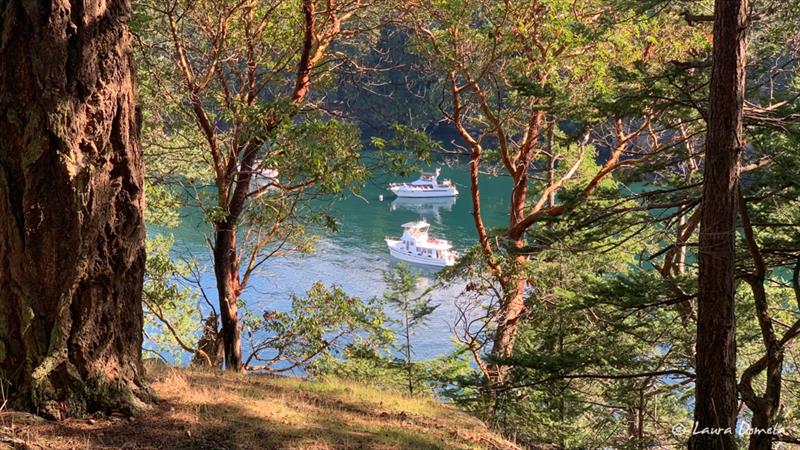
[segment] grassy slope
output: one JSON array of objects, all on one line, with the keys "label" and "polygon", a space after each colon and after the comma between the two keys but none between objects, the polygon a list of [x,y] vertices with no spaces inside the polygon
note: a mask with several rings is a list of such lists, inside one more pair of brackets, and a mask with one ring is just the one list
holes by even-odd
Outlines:
[{"label": "grassy slope", "polygon": [[57,423],[21,424],[18,417],[12,431],[10,417],[0,415],[0,437],[5,435],[34,448],[76,449],[99,448],[178,449],[473,449],[481,448],[510,449],[517,448],[491,432],[478,420],[430,399],[412,398],[339,381],[312,382],[294,378],[276,378],[169,369],[154,380],[153,387],[159,400],[154,410],[137,418],[71,419]]}]

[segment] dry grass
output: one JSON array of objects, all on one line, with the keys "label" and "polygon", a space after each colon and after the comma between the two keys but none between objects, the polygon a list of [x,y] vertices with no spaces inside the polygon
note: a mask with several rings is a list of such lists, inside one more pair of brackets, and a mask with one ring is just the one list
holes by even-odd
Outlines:
[{"label": "dry grass", "polygon": [[275,378],[168,369],[154,380],[153,387],[159,399],[154,410],[135,419],[116,417],[94,420],[72,419],[57,423],[19,424],[5,428],[5,433],[32,448],[79,449],[120,448],[141,449],[354,449],[512,449],[516,447],[492,433],[478,420],[430,399],[406,397],[336,380],[312,382],[294,378]]}]

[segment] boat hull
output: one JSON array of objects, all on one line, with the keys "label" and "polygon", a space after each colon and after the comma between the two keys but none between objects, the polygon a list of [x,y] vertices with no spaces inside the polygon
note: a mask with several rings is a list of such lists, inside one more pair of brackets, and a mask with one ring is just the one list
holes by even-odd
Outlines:
[{"label": "boat hull", "polygon": [[454,197],[458,196],[458,192],[455,188],[447,189],[416,190],[410,189],[392,188],[390,189],[397,197],[404,198],[431,198]]},{"label": "boat hull", "polygon": [[394,247],[402,241],[387,239],[386,242],[389,248],[391,256],[404,261],[416,264],[437,267],[453,266],[454,262],[425,256],[419,256],[396,248]]}]

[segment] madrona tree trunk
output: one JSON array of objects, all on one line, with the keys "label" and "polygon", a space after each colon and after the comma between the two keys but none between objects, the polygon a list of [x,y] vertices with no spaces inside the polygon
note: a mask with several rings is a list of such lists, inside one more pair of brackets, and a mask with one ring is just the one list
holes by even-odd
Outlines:
[{"label": "madrona tree trunk", "polygon": [[[520,321],[525,311],[525,292],[527,285],[527,279],[521,274],[514,274],[513,278],[506,280],[504,293],[505,297],[501,302],[497,320],[497,328],[494,335],[491,356],[499,362],[493,364],[489,367],[492,384],[496,384],[504,382],[510,368],[501,361],[512,356]],[[516,268],[521,271],[527,261],[526,256],[515,256]],[[522,248],[523,240],[517,240],[517,247]]]},{"label": "madrona tree trunk", "polygon": [[[525,255],[517,254],[514,258],[515,263],[510,271],[504,275],[503,286],[504,297],[501,301],[491,353],[492,357],[499,360],[512,356],[521,318],[525,311],[525,293],[528,286],[528,278],[524,271],[529,258]],[[512,190],[510,206],[508,240],[513,243],[515,249],[520,250],[525,246],[524,236],[526,229],[516,231],[519,225],[526,217],[526,210],[528,195],[528,171],[530,164],[530,155],[533,149],[534,141],[530,142],[527,151],[523,151],[516,163],[515,173],[513,174],[514,186]],[[504,382],[510,367],[503,364],[493,364],[490,368],[490,374],[494,379],[489,381],[496,384]],[[529,127],[529,132],[540,134],[545,113],[539,111],[534,116]]]},{"label": "madrona tree trunk", "polygon": [[743,145],[742,125],[746,54],[747,0],[715,0],[713,60],[705,157],[704,184],[699,243],[699,287],[696,355],[696,387],[694,419],[696,432],[689,441],[689,449],[736,449],[735,434],[737,407],[735,321],[734,308],[734,293],[735,231],[737,207],[738,164]]},{"label": "madrona tree trunk", "polygon": [[0,378],[10,382],[13,405],[56,417],[96,410],[120,410],[131,413],[143,404],[147,391],[142,382],[141,348],[143,316],[141,302],[144,265],[143,172],[139,146],[129,22],[131,7],[125,0],[0,0]]},{"label": "madrona tree trunk", "polygon": [[236,241],[236,228],[229,222],[224,222],[216,225],[214,248],[214,265],[220,309],[221,321],[221,332],[223,343],[226,370],[235,371],[241,371],[243,367],[241,340],[241,330],[238,313],[238,304],[240,292],[240,273],[239,260]]}]

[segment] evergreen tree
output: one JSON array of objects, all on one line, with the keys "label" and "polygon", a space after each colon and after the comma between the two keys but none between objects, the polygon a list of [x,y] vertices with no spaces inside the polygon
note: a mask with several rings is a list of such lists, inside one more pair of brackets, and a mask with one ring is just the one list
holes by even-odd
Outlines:
[{"label": "evergreen tree", "polygon": [[413,353],[412,336],[414,329],[425,324],[429,317],[439,305],[433,305],[429,294],[433,288],[427,288],[421,294],[416,295],[418,276],[407,264],[400,264],[394,270],[385,274],[384,279],[388,288],[384,293],[384,299],[388,305],[394,307],[400,315],[399,321],[401,342],[398,349],[403,356],[403,367],[406,374],[407,387],[409,395],[414,395],[414,387],[417,383],[416,366],[413,359]]}]

